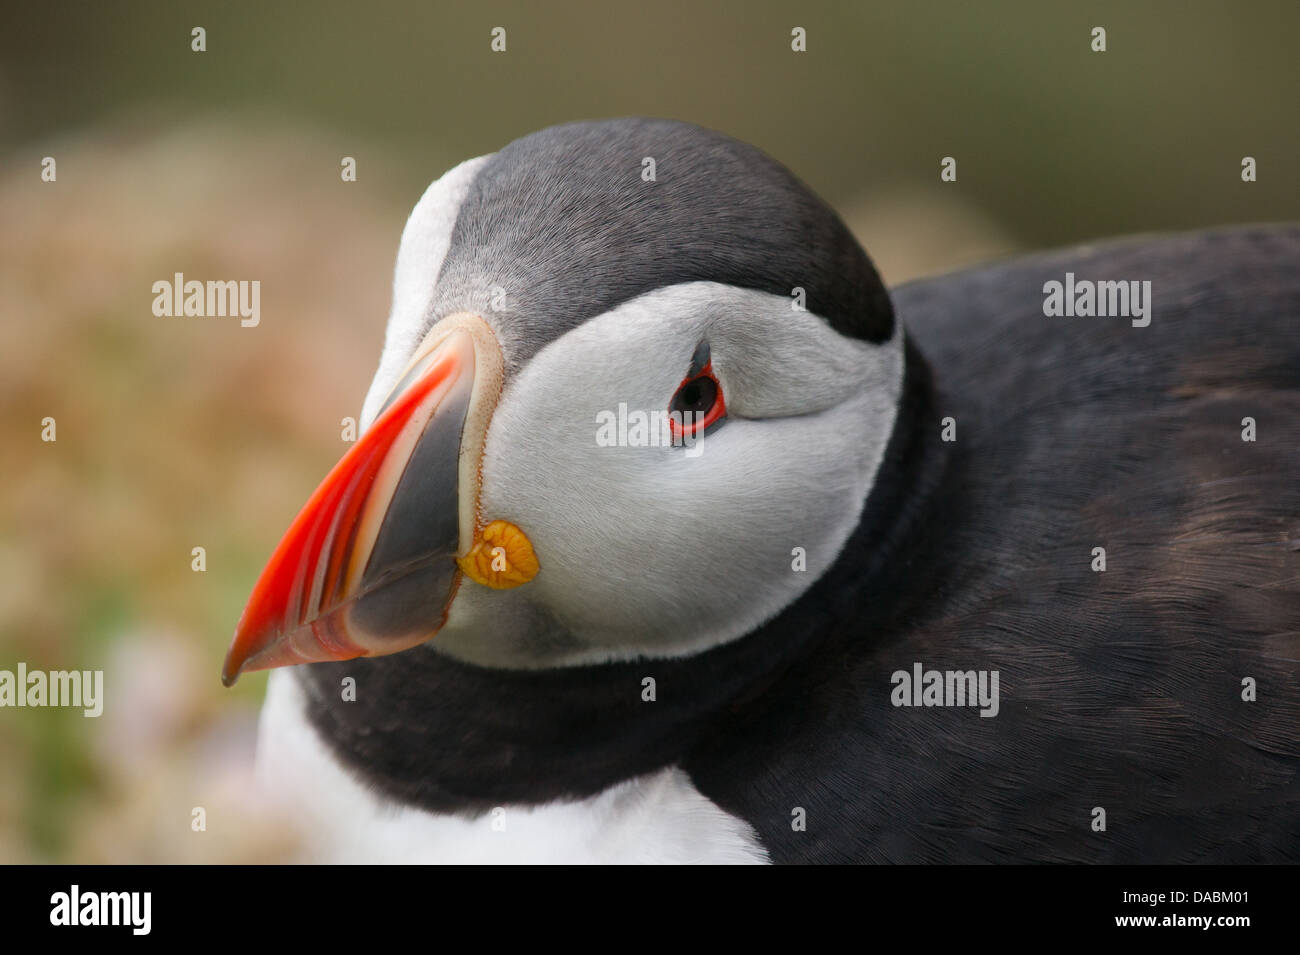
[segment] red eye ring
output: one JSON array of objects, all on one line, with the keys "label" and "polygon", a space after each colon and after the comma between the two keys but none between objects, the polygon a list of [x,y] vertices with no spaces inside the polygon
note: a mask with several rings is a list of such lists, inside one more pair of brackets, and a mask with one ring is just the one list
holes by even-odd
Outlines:
[{"label": "red eye ring", "polygon": [[[694,436],[703,432],[726,415],[726,401],[721,384],[712,370],[712,364],[710,359],[698,373],[688,375],[679,386],[669,405],[669,427],[674,443],[678,443],[685,437]],[[691,417],[688,425],[687,418],[688,413]]]}]

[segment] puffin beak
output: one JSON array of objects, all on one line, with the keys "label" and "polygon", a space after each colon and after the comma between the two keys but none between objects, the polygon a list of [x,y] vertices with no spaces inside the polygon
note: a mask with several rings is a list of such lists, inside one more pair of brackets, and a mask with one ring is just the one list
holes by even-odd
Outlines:
[{"label": "puffin beak", "polygon": [[501,352],[492,331],[480,317],[461,313],[441,321],[427,336],[373,423],[323,481],[287,531],[258,580],[237,627],[223,667],[222,682],[229,687],[245,671],[398,652],[428,640],[442,627],[462,577],[456,561],[474,544],[479,465],[484,435],[501,385]]}]

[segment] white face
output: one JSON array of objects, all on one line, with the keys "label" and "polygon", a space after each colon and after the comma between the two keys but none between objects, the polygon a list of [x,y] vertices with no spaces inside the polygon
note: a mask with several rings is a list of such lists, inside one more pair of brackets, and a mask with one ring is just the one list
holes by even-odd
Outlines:
[{"label": "white face", "polygon": [[[429,643],[438,650],[481,665],[528,667],[690,654],[742,636],[798,598],[833,562],[855,526],[890,437],[899,402],[903,372],[901,324],[891,341],[877,346],[837,334],[820,316],[794,309],[790,298],[705,281],[660,288],[583,323],[545,346],[509,378],[487,432],[482,466],[481,513],[484,520],[507,519],[527,532],[542,568],[535,579],[509,591],[463,581],[444,627]],[[610,419],[667,412],[701,342],[707,343],[727,414],[694,445],[608,446]],[[420,335],[395,326],[413,321],[432,292],[403,279],[402,264],[419,206],[403,238],[388,347],[366,407],[370,411],[408,355],[389,355]],[[484,315],[509,353],[509,313]],[[420,273],[436,277],[438,264],[422,261]],[[418,230],[428,247],[433,226]]]}]

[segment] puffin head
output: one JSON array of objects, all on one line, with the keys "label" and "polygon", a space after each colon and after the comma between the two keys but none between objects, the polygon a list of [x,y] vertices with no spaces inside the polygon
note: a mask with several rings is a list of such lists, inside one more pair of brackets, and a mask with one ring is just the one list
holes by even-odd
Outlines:
[{"label": "puffin head", "polygon": [[552,127],[455,167],[429,187],[412,212],[401,239],[385,348],[363,410],[363,433],[299,513],[257,582],[228,653],[222,679],[229,685],[245,670],[394,653],[425,643],[464,662],[507,668],[554,667],[634,658],[685,656],[743,636],[799,598],[834,562],[858,522],[897,420],[904,375],[904,336],[876,270],[836,214],[782,166],[755,148],[703,128],[669,121],[619,120]]}]

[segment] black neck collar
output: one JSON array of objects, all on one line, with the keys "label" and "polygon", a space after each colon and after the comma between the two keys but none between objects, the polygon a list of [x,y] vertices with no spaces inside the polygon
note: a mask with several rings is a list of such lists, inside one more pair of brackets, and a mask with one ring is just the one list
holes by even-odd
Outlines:
[{"label": "black neck collar", "polygon": [[[308,696],[308,717],[341,762],[370,785],[396,799],[435,811],[480,811],[506,803],[535,803],[594,794],[620,781],[681,761],[717,718],[745,706],[830,635],[848,630],[870,634],[887,621],[878,608],[897,600],[913,526],[945,466],[928,367],[908,341],[902,401],[894,430],[859,524],[835,563],[801,598],[752,634],[689,658],[616,663],[551,670],[513,671],[483,668],[456,661],[425,646],[391,656],[298,667],[298,676]],[[341,700],[341,680],[348,676],[356,678],[356,701]],[[656,681],[656,701],[642,701],[642,680],[650,676]]]}]

